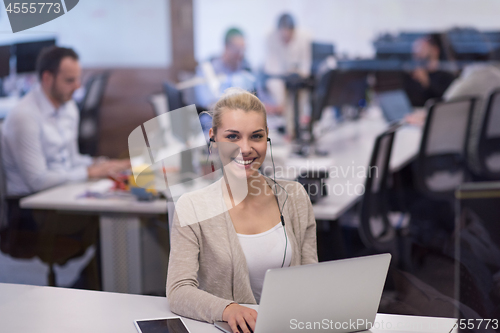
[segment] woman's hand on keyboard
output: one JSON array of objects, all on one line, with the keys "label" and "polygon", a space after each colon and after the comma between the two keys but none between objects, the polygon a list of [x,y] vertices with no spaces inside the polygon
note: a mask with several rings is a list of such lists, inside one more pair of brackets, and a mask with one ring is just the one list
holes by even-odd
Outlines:
[{"label": "woman's hand on keyboard", "polygon": [[227,322],[231,328],[234,333],[239,333],[238,325],[243,333],[249,333],[255,331],[255,325],[257,317],[257,311],[247,307],[242,306],[236,303],[232,303],[226,307],[223,313],[223,320]]}]

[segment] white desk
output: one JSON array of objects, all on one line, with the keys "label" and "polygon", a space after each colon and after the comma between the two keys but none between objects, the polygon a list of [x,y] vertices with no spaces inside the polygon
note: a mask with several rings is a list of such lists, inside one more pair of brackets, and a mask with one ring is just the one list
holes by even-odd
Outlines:
[{"label": "white desk", "polygon": [[[322,136],[318,141],[318,148],[329,152],[328,157],[321,157],[311,156],[307,158],[291,157],[291,148],[287,146],[273,146],[273,153],[277,171],[277,178],[279,178],[279,170],[286,170],[284,178],[295,179],[298,172],[290,172],[290,170],[304,170],[314,168],[321,168],[329,171],[330,177],[326,182],[328,190],[328,195],[313,206],[316,219],[335,220],[356,203],[362,196],[368,165],[376,137],[387,129],[387,123],[379,116],[372,116],[353,122],[348,122],[340,125]],[[390,164],[391,171],[398,171],[417,155],[421,141],[422,129],[414,126],[405,126],[397,130],[393,146]],[[270,157],[266,161],[269,166]]]},{"label": "white desk", "polygon": [[[140,221],[139,216],[148,215],[167,215],[167,200],[157,200],[150,202],[141,202],[131,198],[110,198],[102,199],[81,197],[93,182],[86,182],[61,185],[24,198],[19,202],[22,208],[46,210],[56,210],[75,213],[90,212],[99,214],[100,221],[101,255],[101,266],[103,281],[103,290],[115,292],[142,293],[143,289],[142,270],[144,266],[141,257],[141,244]],[[162,252],[156,243],[152,240],[143,243],[152,250],[147,253],[155,253],[158,257]],[[154,257],[147,260],[161,260]]]},{"label": "white desk", "polygon": [[[163,318],[175,316],[169,309],[168,300],[164,297],[157,297],[90,291],[71,289],[8,284],[0,284],[0,320],[2,332],[17,333],[64,333],[68,332],[75,333],[83,332],[108,333],[112,332],[129,333],[137,333],[133,321],[139,319]],[[378,314],[375,322],[382,328],[382,320],[387,329],[370,329],[373,333],[392,332],[425,332],[448,333],[456,321],[456,319]],[[191,333],[221,333],[211,324],[188,319],[183,319]]]}]

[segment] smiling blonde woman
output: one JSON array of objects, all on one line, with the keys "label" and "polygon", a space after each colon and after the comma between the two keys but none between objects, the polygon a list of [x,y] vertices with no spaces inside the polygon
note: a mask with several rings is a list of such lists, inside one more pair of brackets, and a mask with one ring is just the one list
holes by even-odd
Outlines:
[{"label": "smiling blonde woman", "polygon": [[227,145],[237,147],[237,153],[229,152],[220,158],[228,160],[225,171],[246,178],[245,183],[248,192],[242,201],[235,205],[228,204],[235,201],[224,178],[201,190],[186,194],[178,200],[185,204],[176,204],[176,209],[203,211],[209,211],[222,202],[233,208],[203,221],[186,225],[180,222],[176,211],[171,232],[171,247],[167,280],[167,297],[172,311],[180,315],[210,322],[226,320],[234,332],[238,332],[238,325],[245,333],[255,329],[257,311],[239,304],[255,304],[259,302],[266,269],[317,263],[316,224],[309,198],[302,185],[296,182],[283,180],[274,181],[260,174],[259,169],[266,156],[268,144],[268,131],[265,107],[257,97],[241,89],[232,88],[227,90],[212,110],[212,127],[209,132],[212,146]]}]

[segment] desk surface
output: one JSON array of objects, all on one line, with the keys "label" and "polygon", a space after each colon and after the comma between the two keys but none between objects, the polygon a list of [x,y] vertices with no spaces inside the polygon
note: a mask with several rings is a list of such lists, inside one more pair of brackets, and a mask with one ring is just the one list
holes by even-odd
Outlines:
[{"label": "desk surface", "polygon": [[93,182],[85,182],[83,183],[76,183],[66,184],[52,188],[24,198],[20,202],[21,208],[58,210],[84,212],[113,213],[148,214],[166,214],[167,210],[167,200],[156,200],[149,202],[138,201],[134,197],[118,198],[87,198],[82,196]]},{"label": "desk surface", "polygon": [[[77,333],[81,332],[108,333],[112,332],[129,333],[137,333],[133,321],[139,319],[165,318],[176,315],[170,312],[167,298],[161,297],[145,296],[48,287],[43,287],[0,283],[0,316],[1,330],[10,333],[64,333],[68,332]],[[378,314],[376,319],[379,329],[373,328],[372,332],[436,332],[448,333],[455,323],[456,319]],[[213,325],[189,319],[183,319],[191,333],[221,333]],[[382,330],[382,320],[384,325]]]}]

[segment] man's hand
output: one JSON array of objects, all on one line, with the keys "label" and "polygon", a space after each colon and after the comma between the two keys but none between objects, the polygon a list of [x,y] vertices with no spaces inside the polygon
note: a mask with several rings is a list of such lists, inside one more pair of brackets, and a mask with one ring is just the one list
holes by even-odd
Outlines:
[{"label": "man's hand", "polygon": [[123,160],[113,160],[101,161],[93,164],[87,168],[89,178],[104,178],[112,174],[121,172],[130,168],[130,161],[127,159]]},{"label": "man's hand", "polygon": [[223,320],[227,322],[231,328],[234,333],[239,333],[238,325],[244,333],[250,333],[250,330],[253,331],[255,330],[255,325],[257,317],[257,311],[247,307],[242,306],[236,303],[232,303],[226,307],[223,313]]}]

